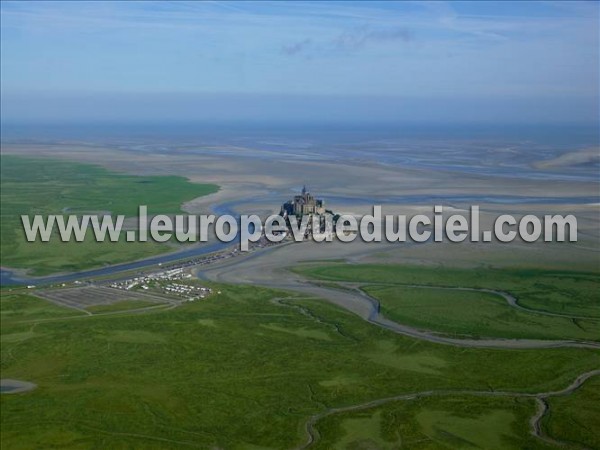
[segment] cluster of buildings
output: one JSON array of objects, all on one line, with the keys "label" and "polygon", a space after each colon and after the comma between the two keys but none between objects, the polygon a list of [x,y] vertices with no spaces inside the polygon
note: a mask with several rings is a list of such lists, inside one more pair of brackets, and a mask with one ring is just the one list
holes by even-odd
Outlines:
[{"label": "cluster of buildings", "polygon": [[284,203],[281,208],[280,214],[283,218],[293,215],[298,217],[311,214],[322,215],[326,212],[323,200],[315,198],[314,196],[307,191],[306,186],[303,186],[301,194],[294,196],[294,198]]},{"label": "cluster of buildings", "polygon": [[308,216],[309,222],[305,233],[305,237],[310,238],[316,234],[329,235],[333,234],[333,225],[339,216],[335,215],[331,210],[326,209],[324,200],[316,198],[306,190],[306,186],[303,186],[302,192],[283,204],[280,211],[280,215],[286,219],[288,227],[291,227],[290,218],[294,217],[299,221]]},{"label": "cluster of buildings", "polygon": [[110,284],[110,287],[125,290],[130,290],[139,286],[142,290],[147,290],[150,288],[149,284],[153,282],[162,281],[168,281],[179,280],[192,277],[190,273],[185,274],[182,267],[172,269],[143,276],[135,277],[129,279],[117,281]]},{"label": "cluster of buildings", "polygon": [[163,271],[114,282],[109,285],[112,288],[125,290],[140,289],[144,291],[159,292],[166,295],[170,298],[174,297],[180,297],[186,301],[191,301],[203,299],[213,291],[210,288],[188,284],[172,282],[192,278],[191,274],[184,271],[184,267],[177,267]]},{"label": "cluster of buildings", "polygon": [[166,293],[173,295],[173,294],[181,297],[185,297],[185,300],[192,301],[205,298],[205,296],[212,292],[210,288],[190,285],[177,283],[173,283],[163,287],[163,291]]}]

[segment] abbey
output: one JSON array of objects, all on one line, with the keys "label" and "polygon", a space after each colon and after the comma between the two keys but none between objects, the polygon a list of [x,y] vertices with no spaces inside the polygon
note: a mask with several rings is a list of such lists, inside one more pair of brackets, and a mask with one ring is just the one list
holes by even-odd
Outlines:
[{"label": "abbey", "polygon": [[293,199],[284,203],[281,208],[280,215],[284,217],[294,215],[294,216],[311,215],[309,214],[321,215],[325,213],[324,201],[320,199],[317,199],[307,191],[306,186],[304,186],[300,195],[296,195]]}]

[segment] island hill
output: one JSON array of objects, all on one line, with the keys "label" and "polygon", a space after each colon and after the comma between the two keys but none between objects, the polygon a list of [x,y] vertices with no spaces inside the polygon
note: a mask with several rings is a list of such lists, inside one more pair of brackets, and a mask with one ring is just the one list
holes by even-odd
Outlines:
[{"label": "island hill", "polygon": [[293,216],[299,221],[302,220],[303,216],[308,216],[310,225],[307,229],[306,234],[311,234],[312,221],[318,218],[320,225],[320,232],[325,232],[327,222],[335,224],[339,216],[331,210],[325,208],[325,204],[324,200],[315,198],[307,189],[304,185],[300,195],[295,195],[293,199],[289,200],[283,204],[280,211],[280,215],[286,219],[288,226],[290,226],[289,218]]},{"label": "island hill", "polygon": [[284,217],[294,215],[300,217],[306,214],[314,214],[321,215],[326,213],[324,206],[324,200],[315,198],[315,197],[307,191],[306,186],[303,186],[301,194],[294,196],[294,198],[284,203],[281,208],[280,215]]}]

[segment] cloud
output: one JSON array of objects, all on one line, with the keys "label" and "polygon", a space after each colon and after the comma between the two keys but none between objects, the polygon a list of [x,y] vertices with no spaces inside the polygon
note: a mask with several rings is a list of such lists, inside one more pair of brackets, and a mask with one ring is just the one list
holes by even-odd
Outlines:
[{"label": "cloud", "polygon": [[338,50],[358,50],[371,43],[390,41],[399,41],[407,43],[413,41],[413,33],[407,27],[398,27],[379,29],[373,29],[366,26],[362,26],[348,31],[344,31],[328,43],[316,42],[309,38],[304,39],[290,44],[284,45],[281,50],[282,53],[289,56],[294,56],[302,54],[307,54],[311,50],[327,50],[332,48]]},{"label": "cloud", "polygon": [[375,30],[365,26],[341,33],[334,41],[335,45],[338,49],[349,50],[357,50],[372,42],[393,41],[401,41],[407,43],[413,40],[413,33],[407,27],[398,27]]},{"label": "cloud", "polygon": [[310,47],[312,43],[311,39],[308,38],[288,45],[284,45],[281,50],[283,54],[290,56],[294,56],[302,53],[306,51]]}]

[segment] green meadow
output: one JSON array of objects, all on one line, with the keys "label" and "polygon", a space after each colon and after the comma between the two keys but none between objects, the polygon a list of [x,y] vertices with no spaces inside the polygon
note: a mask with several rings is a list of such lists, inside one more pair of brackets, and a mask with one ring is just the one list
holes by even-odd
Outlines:
[{"label": "green meadow", "polygon": [[477,397],[456,395],[457,396],[438,396],[397,401],[378,407],[365,410],[343,413],[324,418],[319,427],[321,439],[314,448],[319,449],[340,450],[353,448],[391,450],[402,448],[422,450],[427,449],[477,449],[494,450],[547,449],[554,448],[530,434],[529,420],[535,408],[534,399]]},{"label": "green meadow", "polygon": [[85,308],[88,311],[95,314],[102,313],[110,313],[144,308],[156,306],[162,303],[148,301],[144,300],[134,299],[136,300],[125,300],[105,305],[101,305],[89,306]]},{"label": "green meadow", "polygon": [[65,243],[59,241],[56,233],[47,244],[39,241],[31,243],[26,241],[21,222],[20,215],[79,214],[106,214],[137,217],[139,205],[147,205],[149,214],[172,214],[180,212],[182,203],[217,191],[219,187],[209,184],[195,184],[182,177],[172,176],[136,176],[112,172],[97,166],[56,160],[2,155],[1,160],[1,257],[3,266],[12,268],[29,269],[32,275],[42,275],[59,272],[79,270],[143,258],[173,249],[171,245],[152,242],[141,243],[120,241],[99,243],[95,242],[90,231],[82,243],[73,242]]},{"label": "green meadow", "polygon": [[[344,282],[358,283],[364,291],[379,301],[383,314],[401,323],[456,336],[555,339],[600,340],[600,276],[594,273],[540,270],[478,268],[474,269],[398,265],[320,264],[299,267],[294,270],[307,277],[327,283]],[[496,290],[512,294],[527,311],[510,306],[502,296],[496,293],[476,291],[468,288]],[[560,314],[566,317],[548,315],[543,313]]]},{"label": "green meadow", "polygon": [[396,286],[366,286],[363,290],[380,301],[383,314],[398,322],[422,329],[433,330],[455,336],[527,338],[536,339],[561,339],[600,340],[600,320],[584,319],[573,319],[566,317],[556,317],[527,312],[510,307],[502,297],[496,294],[473,291],[464,291]]},{"label": "green meadow", "polygon": [[58,306],[48,301],[47,302],[27,294],[27,290],[21,288],[9,289],[3,288],[0,292],[0,315],[3,325],[5,322],[10,323],[42,319],[62,318],[68,316],[81,315],[82,313],[73,309],[66,308]]},{"label": "green meadow", "polygon": [[561,436],[563,441],[595,449],[600,448],[600,435],[597,431],[600,415],[600,376],[591,379],[572,395],[568,396],[549,398],[548,403],[552,412],[542,424],[545,431],[552,436]]},{"label": "green meadow", "polygon": [[[298,447],[307,441],[305,425],[310,416],[338,407],[346,407],[392,396],[430,390],[450,391],[450,396],[394,402],[372,409],[328,416],[315,424],[320,436],[314,448],[396,448],[400,445],[410,448],[549,448],[529,434],[529,419],[535,412],[534,402],[507,398],[469,397],[459,391],[541,392],[565,388],[581,373],[600,367],[600,352],[587,349],[506,350],[461,348],[411,339],[367,323],[352,314],[317,299],[303,298],[259,287],[213,285],[221,293],[174,309],[135,314],[72,317],[75,313],[30,296],[24,288],[2,293],[1,362],[2,377],[34,382],[39,388],[24,394],[0,396],[1,443],[3,449],[64,448],[165,448],[281,449]],[[568,437],[570,415],[553,414],[549,429],[555,438]],[[580,441],[592,442],[599,437],[596,427],[582,427]],[[565,397],[574,410],[581,397]],[[598,395],[598,383],[583,386]]]}]

